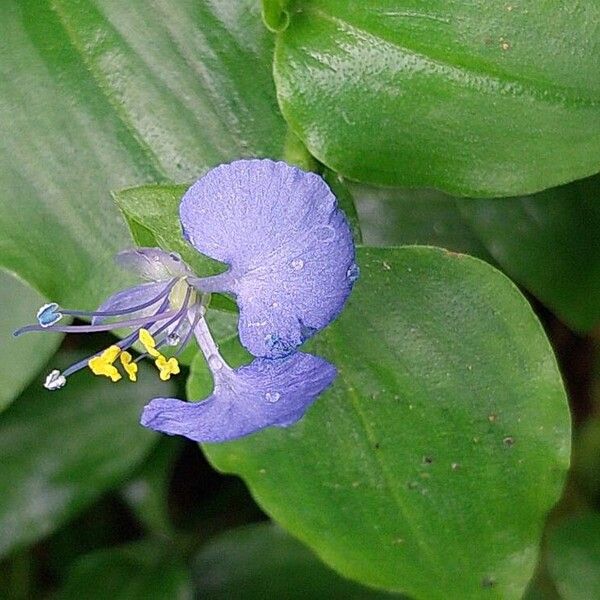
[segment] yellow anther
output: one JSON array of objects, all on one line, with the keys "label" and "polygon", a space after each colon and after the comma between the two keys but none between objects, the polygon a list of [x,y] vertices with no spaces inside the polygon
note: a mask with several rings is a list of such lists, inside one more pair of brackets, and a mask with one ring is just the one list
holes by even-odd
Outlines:
[{"label": "yellow anther", "polygon": [[131,354],[127,351],[123,351],[120,355],[120,361],[130,380],[133,382],[137,381],[137,377],[138,365],[134,362]]},{"label": "yellow anther", "polygon": [[144,347],[147,353],[151,356],[155,358],[161,356],[160,352],[156,348],[156,341],[147,329],[142,328],[139,332],[139,341]]},{"label": "yellow anther", "polygon": [[159,376],[162,381],[167,381],[171,375],[176,375],[180,373],[180,370],[178,362],[176,358],[172,357],[168,359],[160,353],[155,362],[156,367],[160,370]]},{"label": "yellow anther", "polygon": [[119,381],[122,377],[121,375],[113,364],[121,352],[121,350],[117,345],[112,345],[99,355],[92,358],[87,362],[89,367],[95,375],[103,375],[109,378],[114,382]]}]

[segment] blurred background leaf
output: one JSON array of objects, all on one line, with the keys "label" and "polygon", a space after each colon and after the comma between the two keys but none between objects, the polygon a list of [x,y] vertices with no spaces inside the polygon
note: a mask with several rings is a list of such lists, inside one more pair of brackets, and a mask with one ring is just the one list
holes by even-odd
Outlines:
[{"label": "blurred background leaf", "polygon": [[489,262],[494,261],[484,246],[466,222],[457,205],[455,199],[439,191],[428,189],[384,188],[348,182],[349,190],[355,200],[365,244],[375,246],[432,245],[475,256]]},{"label": "blurred background leaf", "polygon": [[591,513],[568,518],[563,521],[550,531],[548,542],[548,566],[559,592],[564,600],[589,600],[600,597],[600,515]]},{"label": "blurred background leaf", "polygon": [[600,323],[600,187],[600,175],[529,196],[501,199],[457,199],[434,190],[414,190],[373,187],[351,183],[350,190],[356,201],[365,243],[375,245],[430,244],[473,255],[500,266],[506,273],[552,310],[569,326],[581,332],[590,331]]},{"label": "blurred background leaf", "polygon": [[365,588],[340,576],[328,568],[307,548],[272,523],[260,523],[228,531],[210,540],[200,551],[195,559],[194,574],[197,597],[208,600],[262,600],[267,599],[300,600],[308,599],[321,600],[391,600],[400,596]]},{"label": "blurred background leaf", "polygon": [[426,4],[396,1],[299,0],[288,6],[289,25],[277,34],[274,72],[280,106],[287,122],[318,160],[350,179],[376,184],[415,187],[433,187],[462,196],[509,196],[531,193],[597,173],[600,165],[600,46],[596,43],[600,33],[600,8],[594,0],[579,1],[576,11],[568,6],[538,2],[528,6],[497,0],[481,0],[466,3],[431,0]]},{"label": "blurred background leaf", "polygon": [[[508,279],[481,261],[431,248],[409,247],[394,249],[360,249],[361,276],[342,316],[316,339],[312,350],[329,358],[339,370],[338,379],[300,422],[289,430],[272,429],[232,443],[204,447],[216,468],[243,476],[261,506],[282,525],[318,553],[319,557],[349,578],[428,600],[436,598],[520,598],[537,562],[537,548],[546,514],[560,495],[569,460],[570,424],[565,394],[551,348],[529,306]],[[193,364],[188,397],[200,400],[207,392],[211,382],[202,360]]]},{"label": "blurred background leaf", "polygon": [[243,156],[278,156],[283,148],[286,127],[277,110],[271,73],[272,37],[260,21],[260,6],[253,0],[225,3],[191,0],[164,2],[149,9],[146,2],[136,0],[124,4],[101,0],[7,0],[0,6],[0,72],[4,82],[0,89],[0,183],[3,189],[0,216],[0,265],[13,271],[47,297],[65,304],[97,305],[108,291],[121,285],[124,277],[113,267],[112,254],[132,242],[108,191],[146,182],[163,181],[193,181],[210,167]]},{"label": "blurred background leaf", "polygon": [[[120,484],[145,457],[159,436],[139,426],[138,422],[142,407],[153,396],[174,394],[173,384],[160,382],[153,367],[140,362],[139,381],[135,384],[125,381],[115,384],[85,372],[74,375],[60,392],[50,392],[44,389],[39,381],[34,382],[12,406],[0,416],[0,556],[16,550],[48,534],[81,511],[104,491]],[[83,357],[81,353],[65,352],[53,359],[51,368],[60,368]]]},{"label": "blurred background leaf", "polygon": [[191,600],[194,596],[189,570],[177,559],[169,554],[169,548],[163,544],[150,541],[145,541],[134,544],[96,552],[82,557],[72,568],[65,586],[56,596],[57,600]]},{"label": "blurred background leaf", "polygon": [[123,487],[121,493],[137,517],[152,535],[166,538],[174,534],[168,507],[169,484],[172,477],[175,460],[181,452],[184,442],[181,437],[161,437],[139,469]]},{"label": "blurred background leaf", "polygon": [[42,296],[23,281],[0,268],[0,338],[0,406],[0,411],[7,407],[35,376],[59,346],[63,336],[59,334],[51,335],[32,335],[15,338],[11,335],[18,327],[34,321],[37,310],[45,301]]}]

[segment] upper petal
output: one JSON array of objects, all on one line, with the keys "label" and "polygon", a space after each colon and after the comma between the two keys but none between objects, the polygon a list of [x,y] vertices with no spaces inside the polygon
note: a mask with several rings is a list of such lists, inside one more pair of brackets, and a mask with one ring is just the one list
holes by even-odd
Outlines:
[{"label": "upper petal", "polygon": [[320,393],[330,385],[336,374],[335,367],[323,359],[309,354],[299,352],[281,359],[256,359],[250,364],[216,377],[215,391],[205,400],[197,403],[190,403],[175,399],[159,398],[152,400],[144,409],[141,420],[143,426],[172,435],[182,435],[197,442],[221,442],[236,439],[270,426],[287,427],[301,418]]},{"label": "upper petal", "polygon": [[356,278],[355,251],[350,229],[343,213],[338,209],[336,199],[322,178],[283,163],[269,160],[240,160],[211,170],[188,190],[182,200],[180,213],[184,234],[197,250],[232,266],[228,273],[212,278],[212,284],[220,285],[219,291],[229,291],[237,297],[240,310],[240,339],[254,356],[284,356],[292,351],[313,333],[329,324],[340,312]]}]

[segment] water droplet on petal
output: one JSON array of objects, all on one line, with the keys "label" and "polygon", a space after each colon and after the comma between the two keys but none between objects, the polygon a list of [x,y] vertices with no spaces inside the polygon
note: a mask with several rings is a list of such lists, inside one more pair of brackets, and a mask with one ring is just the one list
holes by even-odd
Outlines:
[{"label": "water droplet on petal", "polygon": [[180,336],[176,333],[172,332],[174,333],[171,333],[167,336],[166,341],[167,345],[172,346],[176,346],[178,345],[180,340]]},{"label": "water droplet on petal", "polygon": [[360,273],[360,269],[356,263],[352,263],[352,264],[348,269],[346,275],[347,278],[350,283],[354,283],[358,278]]},{"label": "water droplet on petal", "polygon": [[293,260],[290,262],[292,269],[297,270],[301,270],[304,266],[304,260],[298,258]]},{"label": "water droplet on petal", "polygon": [[208,359],[208,363],[209,367],[212,371],[218,371],[222,369],[223,365],[223,363],[219,356],[215,355],[211,355]]},{"label": "water droplet on petal", "polygon": [[333,241],[336,236],[336,232],[334,228],[329,225],[324,225],[326,226],[319,227],[314,231],[318,241],[325,243],[329,243]]},{"label": "water droplet on petal", "polygon": [[267,392],[265,395],[265,399],[270,403],[275,403],[280,400],[281,396],[281,394],[280,393],[275,391],[276,392]]}]

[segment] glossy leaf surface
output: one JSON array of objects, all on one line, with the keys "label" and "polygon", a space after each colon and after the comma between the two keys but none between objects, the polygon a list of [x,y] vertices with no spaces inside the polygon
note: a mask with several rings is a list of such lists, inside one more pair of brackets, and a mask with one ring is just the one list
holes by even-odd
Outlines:
[{"label": "glossy leaf surface", "polygon": [[397,0],[349,2],[345,0],[297,0],[288,4],[289,26],[277,36],[275,76],[280,105],[288,123],[318,160],[349,178],[369,183],[415,187],[433,187],[462,196],[508,196],[534,192],[596,173],[600,168],[600,8],[595,0],[585,0],[575,4],[535,1],[524,4],[495,0],[464,2]]},{"label": "glossy leaf surface", "polygon": [[596,176],[542,192],[531,196],[491,200],[462,200],[458,205],[467,223],[502,268],[515,280],[524,286],[573,328],[588,332],[600,323],[600,177]]},{"label": "glossy leaf surface", "polygon": [[[322,395],[301,422],[289,429],[272,429],[232,443],[204,447],[216,468],[243,476],[261,506],[279,523],[317,552],[321,559],[346,576],[368,584],[429,600],[440,598],[520,598],[536,564],[537,550],[546,513],[558,498],[569,462],[570,424],[565,394],[550,346],[528,304],[509,280],[482,261],[432,248],[360,249],[361,276],[343,314],[308,347],[332,361],[340,371],[332,388]],[[188,395],[195,399],[203,398],[210,386],[203,361],[195,362]]]}]

